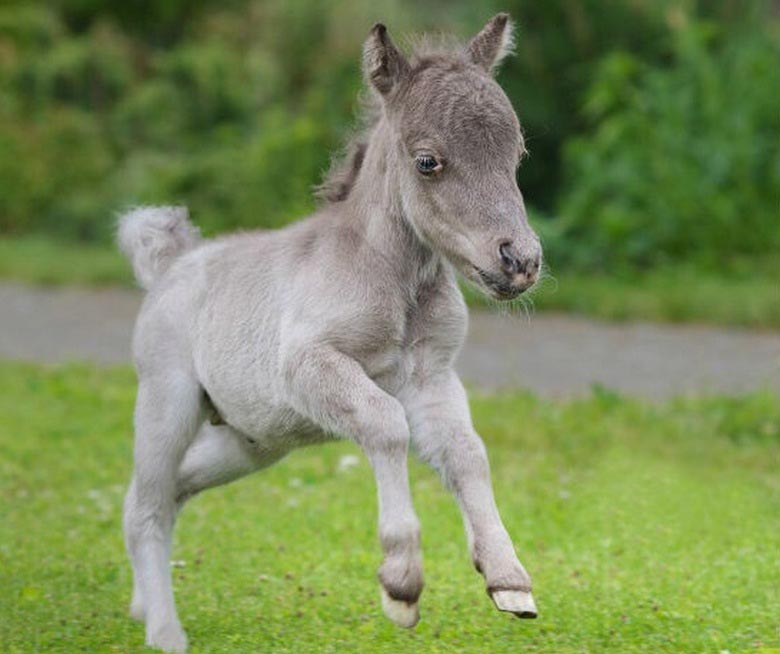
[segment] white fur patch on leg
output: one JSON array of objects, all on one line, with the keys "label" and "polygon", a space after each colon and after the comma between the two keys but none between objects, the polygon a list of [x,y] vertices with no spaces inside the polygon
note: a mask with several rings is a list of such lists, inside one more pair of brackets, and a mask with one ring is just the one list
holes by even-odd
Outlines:
[{"label": "white fur patch on leg", "polygon": [[382,607],[385,614],[395,624],[404,628],[413,628],[419,621],[420,616],[418,603],[410,604],[409,603],[391,598],[384,587],[381,587],[381,595]]},{"label": "white fur patch on leg", "polygon": [[510,612],[521,618],[537,618],[537,609],[531,593],[519,590],[497,590],[490,594],[497,608],[501,611]]}]

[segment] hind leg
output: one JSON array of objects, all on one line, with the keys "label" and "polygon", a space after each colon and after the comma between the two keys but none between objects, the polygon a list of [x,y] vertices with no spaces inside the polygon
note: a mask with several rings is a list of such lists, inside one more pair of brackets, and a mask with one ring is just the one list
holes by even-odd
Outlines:
[{"label": "hind leg", "polygon": [[[202,424],[195,439],[187,450],[178,470],[176,486],[176,512],[178,513],[189,499],[203,490],[229,483],[270,465],[284,456],[287,450],[273,449],[260,449],[248,440],[246,436],[226,425],[215,426],[206,422]],[[135,619],[143,620],[145,613],[142,593],[137,577],[134,582],[133,598],[130,613]]]},{"label": "hind leg", "polygon": [[176,510],[176,484],[178,469],[202,419],[201,390],[197,382],[185,373],[169,371],[165,374],[140,379],[135,414],[135,442],[133,478],[125,502],[124,525],[127,548],[133,565],[135,585],[133,612],[145,616],[147,644],[171,652],[185,652],[186,637],[180,625],[175,606],[169,565],[173,527]]},{"label": "hind leg", "polygon": [[226,484],[273,464],[287,453],[287,449],[275,448],[259,448],[256,443],[240,432],[227,425],[215,426],[205,422],[199,431],[196,439],[187,451],[179,468],[177,479],[177,506],[180,510],[189,498],[204,490]]}]

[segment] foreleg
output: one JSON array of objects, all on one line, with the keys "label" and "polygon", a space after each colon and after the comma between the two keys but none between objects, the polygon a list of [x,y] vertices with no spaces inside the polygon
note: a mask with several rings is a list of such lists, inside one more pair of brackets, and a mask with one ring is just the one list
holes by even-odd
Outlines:
[{"label": "foreleg", "polygon": [[525,618],[536,618],[536,609],[531,593],[531,579],[517,558],[512,542],[501,520],[493,493],[488,460],[483,442],[473,428],[465,392],[455,373],[449,370],[422,383],[404,394],[403,401],[407,411],[413,444],[420,457],[437,470],[457,501],[462,513],[472,558],[477,570],[484,575],[488,592],[498,608]]},{"label": "foreleg", "polygon": [[419,522],[412,506],[407,467],[409,432],[403,407],[397,400],[379,388],[365,373],[357,362],[328,346],[309,346],[290,355],[284,368],[289,400],[293,407],[328,431],[343,435],[353,440],[362,448],[374,470],[378,493],[380,541],[384,551],[384,560],[379,569],[383,606],[388,617],[401,626],[413,627],[419,619],[418,601],[423,585],[420,545]]}]

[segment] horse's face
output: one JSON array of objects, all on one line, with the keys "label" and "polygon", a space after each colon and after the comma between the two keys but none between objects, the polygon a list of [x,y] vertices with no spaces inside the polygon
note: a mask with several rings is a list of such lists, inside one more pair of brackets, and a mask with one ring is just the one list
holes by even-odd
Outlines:
[{"label": "horse's face", "polygon": [[475,65],[453,66],[444,58],[416,72],[398,109],[394,122],[401,137],[398,142],[404,212],[423,239],[449,259],[463,275],[498,299],[513,298],[531,286],[537,279],[541,262],[541,250],[537,236],[529,226],[522,197],[516,182],[516,169],[524,150],[519,123],[507,97],[495,81]]},{"label": "horse's face", "polygon": [[516,169],[525,150],[519,122],[508,98],[490,74],[506,47],[509,26],[504,15],[492,19],[463,52],[423,57],[412,65],[392,57],[403,57],[397,51],[386,61],[400,69],[399,81],[385,96],[385,110],[395,135],[396,157],[404,214],[420,237],[449,260],[468,279],[495,299],[512,299],[527,289],[538,280],[542,253],[538,238],[529,225],[522,197],[516,182]]}]

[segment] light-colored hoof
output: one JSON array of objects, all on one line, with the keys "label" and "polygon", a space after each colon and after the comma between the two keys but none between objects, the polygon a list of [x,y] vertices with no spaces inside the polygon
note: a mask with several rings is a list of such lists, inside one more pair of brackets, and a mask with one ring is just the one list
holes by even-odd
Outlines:
[{"label": "light-colored hoof", "polygon": [[153,633],[147,633],[146,643],[148,646],[160,649],[168,654],[186,654],[187,646],[187,639],[185,634],[181,627],[176,624],[169,624],[162,628],[154,631]]},{"label": "light-colored hoof", "polygon": [[381,591],[382,608],[385,614],[389,619],[397,625],[404,628],[413,628],[419,621],[420,616],[418,603],[411,604],[401,600],[397,600],[392,598],[382,586]]},{"label": "light-colored hoof", "polygon": [[498,590],[491,593],[491,596],[498,610],[513,613],[520,618],[532,619],[537,617],[537,609],[531,593],[520,590]]}]

